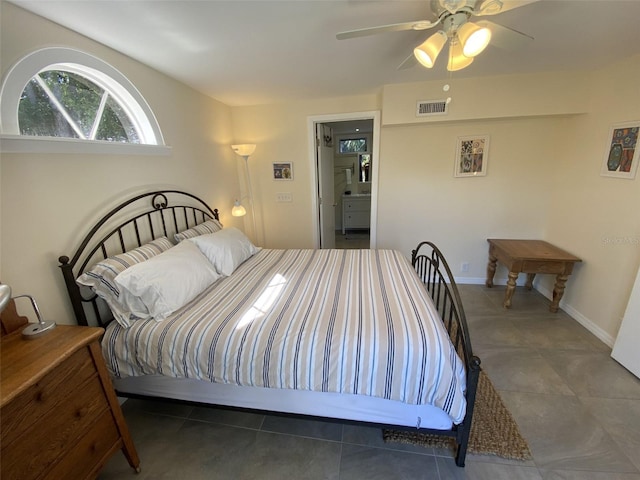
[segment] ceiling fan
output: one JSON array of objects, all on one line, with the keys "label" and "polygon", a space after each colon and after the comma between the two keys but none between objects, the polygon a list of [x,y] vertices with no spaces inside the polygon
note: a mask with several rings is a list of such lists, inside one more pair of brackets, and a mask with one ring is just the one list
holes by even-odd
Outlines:
[{"label": "ceiling fan", "polygon": [[435,21],[422,20],[365,28],[338,33],[335,37],[339,40],[347,39],[393,31],[426,30],[439,26],[439,30],[426,39],[423,43],[415,47],[413,52],[397,69],[412,67],[417,62],[427,68],[432,68],[439,54],[447,42],[449,42],[449,57],[447,67],[449,71],[461,70],[471,64],[476,56],[483,51],[490,42],[499,48],[514,49],[533,39],[533,37],[501,25],[485,20],[470,22],[471,17],[491,16],[538,1],[536,0],[431,0],[431,10],[436,17]]}]

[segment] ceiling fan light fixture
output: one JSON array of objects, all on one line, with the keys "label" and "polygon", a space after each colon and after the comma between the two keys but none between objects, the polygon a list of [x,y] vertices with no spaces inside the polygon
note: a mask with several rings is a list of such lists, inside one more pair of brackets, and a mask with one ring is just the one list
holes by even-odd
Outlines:
[{"label": "ceiling fan light fixture", "polygon": [[491,39],[491,30],[485,27],[481,27],[471,22],[468,22],[461,26],[458,31],[457,34],[462,50],[463,55],[467,57],[474,57],[481,53],[488,45]]},{"label": "ceiling fan light fixture", "polygon": [[454,39],[451,40],[449,50],[449,58],[447,68],[448,71],[457,71],[465,68],[471,64],[474,60],[474,58],[465,56],[463,53],[462,48],[458,40]]},{"label": "ceiling fan light fixture", "polygon": [[447,41],[447,34],[441,30],[430,36],[430,37],[423,43],[414,49],[414,55],[417,61],[426,68],[432,68],[434,65],[437,57]]}]

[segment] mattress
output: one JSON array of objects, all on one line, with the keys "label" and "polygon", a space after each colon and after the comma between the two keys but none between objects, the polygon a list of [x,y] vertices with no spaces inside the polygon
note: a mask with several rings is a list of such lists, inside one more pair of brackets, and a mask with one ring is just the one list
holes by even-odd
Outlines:
[{"label": "mattress", "polygon": [[[449,423],[459,423],[465,416],[465,371],[427,293],[408,261],[401,253],[391,250],[279,250],[263,249],[244,263],[231,275],[217,282],[187,305],[161,322],[142,320],[125,329],[113,321],[108,327],[102,342],[104,356],[118,389],[127,382],[132,385],[137,381],[126,377],[141,377],[138,383],[163,381],[163,377],[180,380],[172,383],[180,385],[216,384],[229,386],[228,390],[238,390],[239,399],[232,400],[239,407],[243,394],[247,402],[261,391],[321,393],[326,397],[343,396],[347,404],[370,398],[399,405],[415,411],[399,425],[415,425],[421,416],[413,407],[429,406],[445,412]],[[212,399],[208,403],[221,403]]]}]

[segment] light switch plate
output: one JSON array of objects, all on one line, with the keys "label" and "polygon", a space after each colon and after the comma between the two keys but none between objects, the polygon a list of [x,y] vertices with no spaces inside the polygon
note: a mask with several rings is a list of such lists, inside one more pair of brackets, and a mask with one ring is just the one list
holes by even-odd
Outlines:
[{"label": "light switch plate", "polygon": [[292,194],[289,192],[280,192],[276,194],[276,202],[280,203],[285,202],[292,202]]}]

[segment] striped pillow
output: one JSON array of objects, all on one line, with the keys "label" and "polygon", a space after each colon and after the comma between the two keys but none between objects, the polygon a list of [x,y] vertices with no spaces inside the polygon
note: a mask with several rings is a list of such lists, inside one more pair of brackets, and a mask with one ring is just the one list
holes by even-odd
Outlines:
[{"label": "striped pillow", "polygon": [[129,267],[149,259],[171,248],[173,245],[167,237],[161,237],[142,246],[121,254],[110,257],[99,262],[90,269],[78,277],[76,281],[79,285],[90,287],[99,297],[103,298],[111,310],[116,321],[126,328],[131,325],[131,321],[137,319],[130,311],[140,309],[140,300],[126,292],[120,292],[114,280],[117,275]]},{"label": "striped pillow", "polygon": [[174,238],[177,243],[181,242],[183,240],[196,237],[200,235],[214,233],[222,229],[222,225],[219,221],[214,219],[211,219],[182,232],[175,234]]}]

